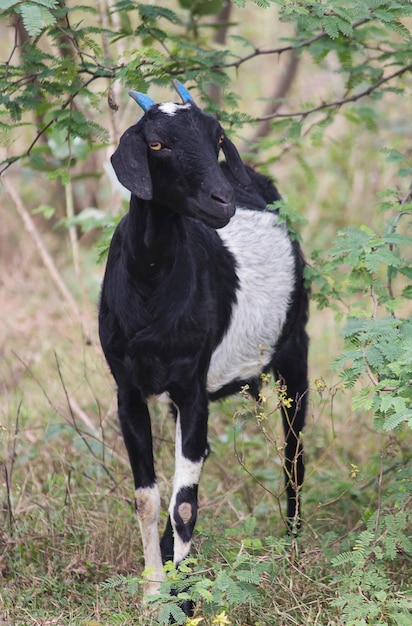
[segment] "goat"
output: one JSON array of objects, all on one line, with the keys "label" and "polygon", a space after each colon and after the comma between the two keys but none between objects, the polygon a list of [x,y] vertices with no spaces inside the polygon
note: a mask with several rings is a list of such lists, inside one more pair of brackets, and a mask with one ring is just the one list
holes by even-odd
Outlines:
[{"label": "goat", "polygon": [[[162,578],[162,563],[172,559],[176,565],[188,555],[197,515],[198,482],[209,450],[207,435],[208,402],[233,393],[247,385],[252,395],[258,396],[262,372],[271,371],[286,384],[293,405],[282,410],[285,435],[285,476],[288,520],[292,527],[300,523],[299,493],[304,477],[303,449],[300,437],[304,423],[307,400],[307,359],[308,339],[305,329],[308,313],[308,294],[303,281],[304,260],[297,242],[290,239],[286,227],[266,205],[280,198],[276,188],[267,178],[246,167],[218,121],[200,109],[182,84],[174,82],[183,103],[155,104],[146,94],[128,92],[144,110],[144,116],[123,134],[111,161],[119,181],[131,192],[129,212],[122,219],[113,236],[102,287],[99,312],[99,334],[104,353],[117,385],[119,419],[134,478],[136,510],[142,537],[145,567],[150,573],[146,592],[155,593]],[[160,543],[158,533],[160,497],[155,474],[148,397],[167,393],[175,408],[176,427],[174,483],[166,529]],[[222,149],[227,161],[219,165],[218,155]]]}]

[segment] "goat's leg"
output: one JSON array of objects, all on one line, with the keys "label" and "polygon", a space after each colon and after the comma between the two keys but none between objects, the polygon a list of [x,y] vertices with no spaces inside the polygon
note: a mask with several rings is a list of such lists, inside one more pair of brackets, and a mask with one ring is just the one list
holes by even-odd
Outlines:
[{"label": "goat's leg", "polygon": [[158,529],[160,509],[160,495],[155,475],[152,445],[152,438],[149,411],[138,390],[129,388],[125,389],[118,389],[118,400],[119,418],[124,440],[128,453],[133,474],[135,487],[135,500],[136,512],[142,538],[145,567],[147,571],[148,584],[145,590],[146,595],[157,593],[160,583],[164,578],[160,550]]},{"label": "goat's leg", "polygon": [[304,425],[306,406],[306,396],[307,390],[293,388],[290,384],[287,384],[288,395],[292,400],[292,404],[290,408],[282,407],[283,424],[285,436],[284,461],[284,469],[287,503],[287,519],[289,527],[291,533],[295,534],[300,529],[301,521],[301,505],[300,492],[304,479],[304,467],[303,444],[301,438],[301,433]]},{"label": "goat's leg", "polygon": [[[168,522],[161,542],[162,556],[164,561],[172,559],[176,567],[189,553],[192,536],[197,517],[197,503],[198,485],[205,457],[208,453],[207,432],[208,408],[208,400],[206,391],[197,397],[195,402],[176,402],[178,409],[176,423],[175,460],[175,471],[172,498],[170,502]],[[193,604],[189,600],[180,605],[186,615],[191,616],[193,612]]]},{"label": "goat's leg", "polygon": [[207,451],[207,399],[206,394],[201,410],[198,406],[190,408],[184,406],[180,407],[176,423],[175,468],[173,491],[169,509],[170,519],[174,537],[173,558],[175,565],[179,564],[189,553],[190,545],[193,531],[197,517],[197,503],[198,485],[202,468]]},{"label": "goat's leg", "polygon": [[305,421],[307,406],[308,389],[307,366],[307,356],[308,342],[306,333],[302,332],[300,337],[296,334],[288,343],[285,349],[278,354],[273,365],[275,376],[286,385],[288,398],[292,400],[290,408],[285,405],[282,408],[283,425],[285,437],[284,460],[284,469],[287,504],[287,519],[290,532],[295,533],[299,530],[301,522],[301,513],[300,492],[304,478],[304,465],[303,446],[301,435]]}]

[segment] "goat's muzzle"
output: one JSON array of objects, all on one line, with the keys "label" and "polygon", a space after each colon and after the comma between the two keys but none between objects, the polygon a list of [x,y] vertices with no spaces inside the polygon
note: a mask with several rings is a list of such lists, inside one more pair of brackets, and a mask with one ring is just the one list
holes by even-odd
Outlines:
[{"label": "goat's muzzle", "polygon": [[224,227],[228,223],[235,213],[236,209],[233,190],[224,190],[226,191],[213,192],[204,207],[200,207],[198,218],[210,227],[218,229]]}]

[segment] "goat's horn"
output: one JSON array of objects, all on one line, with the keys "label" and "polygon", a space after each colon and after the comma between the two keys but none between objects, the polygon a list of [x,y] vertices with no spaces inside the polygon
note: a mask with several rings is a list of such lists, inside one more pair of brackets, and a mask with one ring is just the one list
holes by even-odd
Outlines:
[{"label": "goat's horn", "polygon": [[129,92],[128,90],[128,95],[134,99],[137,103],[145,112],[151,107],[156,104],[155,103],[150,97],[145,94],[138,92],[130,90]]},{"label": "goat's horn", "polygon": [[180,96],[183,102],[183,103],[190,102],[194,102],[194,101],[189,91],[176,79],[173,79],[173,84],[176,90]]}]

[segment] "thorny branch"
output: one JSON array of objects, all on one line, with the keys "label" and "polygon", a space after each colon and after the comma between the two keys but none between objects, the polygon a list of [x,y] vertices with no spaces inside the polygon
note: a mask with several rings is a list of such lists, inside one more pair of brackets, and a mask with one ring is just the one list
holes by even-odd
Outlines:
[{"label": "thorny branch", "polygon": [[364,90],[352,95],[319,105],[310,109],[292,112],[282,113],[276,113],[258,118],[255,118],[255,121],[264,121],[269,119],[282,118],[300,117],[304,118],[313,113],[332,107],[339,107],[345,104],[356,101],[367,96],[384,84],[395,78],[402,76],[405,72],[412,71],[412,63],[387,76],[383,77]]},{"label": "thorny branch", "polygon": [[[238,69],[241,65],[259,56],[270,55],[279,55],[285,52],[299,50],[303,48],[308,47],[317,41],[327,36],[326,32],[323,29],[322,31],[310,38],[296,44],[290,44],[285,46],[264,50],[257,48],[251,53],[234,61],[222,64],[218,66],[212,66],[212,69],[225,69],[234,68]],[[370,20],[365,18],[365,19],[359,21],[352,24],[352,28],[355,29],[362,25],[369,22]],[[187,69],[194,71],[203,69],[203,66],[195,66]],[[180,70],[175,73],[183,73]]]},{"label": "thorny branch", "polygon": [[[61,36],[70,42],[79,58],[78,77],[82,74],[90,74],[89,79],[84,81],[75,92],[71,93],[60,108],[65,109],[70,106],[82,90],[86,89],[90,84],[103,76],[110,80],[115,80],[118,73],[124,66],[124,64],[110,66],[101,63],[97,56],[81,50],[78,42],[74,34],[58,25],[57,27],[61,32]],[[274,106],[269,114],[255,118],[253,122],[260,122],[261,126],[266,128],[269,121],[278,118],[306,117],[315,112],[334,107],[338,108],[344,104],[356,101],[368,95],[385,83],[412,70],[412,63],[381,79],[359,93],[344,97],[330,102],[326,102],[310,109],[299,111],[279,113]],[[327,36],[326,32],[322,29],[319,33],[300,42],[269,49],[256,48],[249,54],[231,61],[217,63],[211,66],[211,70],[223,70],[231,68],[240,68],[240,66],[257,57],[267,55],[280,55],[289,51],[293,53],[309,46],[315,42]],[[23,154],[7,160],[0,171],[0,176],[9,168],[11,164],[25,156],[29,156],[34,147],[54,123],[54,118],[45,125],[38,129],[36,135],[27,149]],[[194,72],[203,70],[204,66],[197,64],[190,67],[183,67],[179,63],[180,67],[170,67],[164,69],[165,73],[171,76],[181,75],[188,71]],[[148,78],[152,73],[152,62],[143,60],[140,69],[144,78]],[[365,18],[352,24],[352,28],[355,29],[371,21]],[[94,70],[90,69],[85,62],[86,56],[95,66]],[[17,39],[8,60],[9,65],[17,45]],[[26,76],[13,84],[17,86],[23,80],[27,81],[31,78]],[[170,60],[178,62],[169,52]],[[143,68],[148,68],[145,72]]]},{"label": "thorny branch", "polygon": [[[55,122],[55,118],[54,118],[39,130],[38,130],[36,135],[29,147],[25,151],[22,155],[14,157],[13,159],[8,161],[0,171],[0,176],[16,161],[23,157],[28,157],[35,146],[39,140]],[[60,110],[63,110],[69,107],[72,103],[81,90],[89,86],[92,82],[100,77],[95,75],[87,81],[75,92],[61,105]]]},{"label": "thorny branch", "polygon": [[18,30],[19,29],[15,28],[14,35],[14,41],[12,49],[10,54],[5,64],[6,68],[5,74],[5,78],[7,78],[8,77],[9,69],[11,61],[12,58],[17,49],[18,45]]}]

